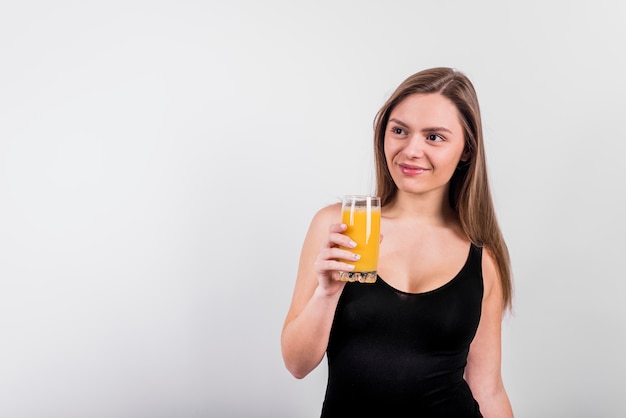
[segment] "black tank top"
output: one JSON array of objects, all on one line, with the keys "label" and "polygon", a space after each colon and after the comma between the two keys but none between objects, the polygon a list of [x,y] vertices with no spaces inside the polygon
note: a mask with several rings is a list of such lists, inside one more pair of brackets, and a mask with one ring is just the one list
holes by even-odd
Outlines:
[{"label": "black tank top", "polygon": [[460,272],[448,283],[432,291],[417,294],[402,292],[390,286],[380,276],[374,284],[347,283],[339,300],[331,330],[327,351],[328,367],[328,383],[321,417],[434,417],[473,418],[482,417],[477,404],[463,376],[470,344],[474,337],[480,320],[483,291],[481,260],[482,248],[471,244],[468,257]]}]

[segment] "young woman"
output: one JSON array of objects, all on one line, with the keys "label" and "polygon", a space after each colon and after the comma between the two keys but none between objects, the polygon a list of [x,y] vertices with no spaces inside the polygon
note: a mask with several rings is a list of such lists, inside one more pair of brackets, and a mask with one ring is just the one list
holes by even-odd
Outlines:
[{"label": "young woman", "polygon": [[503,313],[510,305],[512,292],[509,255],[496,218],[488,183],[479,106],[474,86],[464,74],[449,68],[433,68],[411,75],[395,91],[376,115],[374,135],[378,194],[382,204],[381,241],[377,280],[374,284],[346,283],[337,280],[338,271],[351,271],[354,253],[339,247],[354,248],[340,221],[340,203],[323,208],[314,216],[304,242],[292,301],[282,332],[282,353],[287,368],[296,378],[304,378],[327,354],[329,378],[321,417],[356,416],[384,412],[384,416],[465,417],[507,418],[514,415],[501,378],[501,324]]}]

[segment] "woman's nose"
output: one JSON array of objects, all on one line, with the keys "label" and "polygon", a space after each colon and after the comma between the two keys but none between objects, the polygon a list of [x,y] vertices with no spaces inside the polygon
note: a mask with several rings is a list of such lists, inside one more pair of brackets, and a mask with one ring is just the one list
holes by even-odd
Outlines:
[{"label": "woman's nose", "polygon": [[424,151],[425,143],[422,137],[415,135],[410,138],[406,143],[404,151],[407,156],[413,158],[418,158],[424,156]]}]

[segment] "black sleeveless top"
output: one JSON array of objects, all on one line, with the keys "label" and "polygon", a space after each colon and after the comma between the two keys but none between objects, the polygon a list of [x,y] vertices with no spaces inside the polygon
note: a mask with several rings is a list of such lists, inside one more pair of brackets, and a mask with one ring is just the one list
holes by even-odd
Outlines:
[{"label": "black sleeveless top", "polygon": [[483,249],[472,244],[465,264],[457,275],[446,284],[432,291],[417,294],[402,292],[390,286],[380,276],[374,284],[347,283],[339,300],[330,334],[327,351],[328,367],[328,383],[321,417],[434,417],[473,418],[482,417],[479,407],[463,377],[470,345],[475,335],[481,315],[483,288],[481,261]]}]

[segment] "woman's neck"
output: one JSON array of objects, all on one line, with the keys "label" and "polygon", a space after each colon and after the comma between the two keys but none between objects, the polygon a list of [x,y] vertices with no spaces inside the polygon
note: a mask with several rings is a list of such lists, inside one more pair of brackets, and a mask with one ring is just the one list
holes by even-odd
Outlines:
[{"label": "woman's neck", "polygon": [[426,223],[434,225],[449,225],[451,221],[455,223],[459,220],[457,215],[450,206],[448,199],[442,196],[435,198],[432,196],[410,194],[399,191],[390,203],[384,207],[384,216],[396,219],[410,219],[419,220],[420,223]]}]

